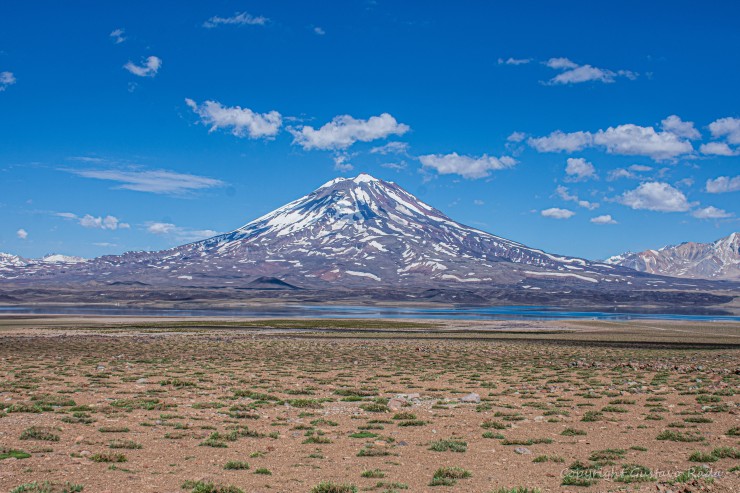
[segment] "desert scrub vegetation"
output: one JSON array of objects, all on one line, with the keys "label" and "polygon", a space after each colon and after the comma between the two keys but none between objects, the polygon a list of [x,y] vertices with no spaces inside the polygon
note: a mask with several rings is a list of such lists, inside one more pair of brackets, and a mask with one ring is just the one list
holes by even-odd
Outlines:
[{"label": "desert scrub vegetation", "polygon": [[316,485],[311,489],[311,493],[357,493],[358,491],[357,487],[352,484],[342,484],[326,481],[327,482],[322,482]]},{"label": "desert scrub vegetation", "polygon": [[181,488],[190,492],[188,493],[245,493],[242,489],[229,485],[222,485],[209,482],[188,480],[182,484]]},{"label": "desert scrub vegetation", "polygon": [[472,477],[472,472],[457,466],[446,466],[440,468],[435,471],[429,486],[452,486],[456,484],[457,480]]},{"label": "desert scrub vegetation", "polygon": [[467,442],[459,440],[439,440],[431,443],[429,449],[438,452],[444,452],[449,451],[462,453],[467,451]]},{"label": "desert scrub vegetation", "polygon": [[59,435],[52,432],[52,431],[59,431],[45,427],[33,426],[24,430],[21,434],[19,438],[21,440],[36,440],[43,441],[58,442],[60,439]]},{"label": "desert scrub vegetation", "polygon": [[78,493],[83,491],[84,489],[83,485],[68,482],[62,483],[57,483],[45,481],[43,482],[33,482],[21,484],[10,490],[10,493]]}]

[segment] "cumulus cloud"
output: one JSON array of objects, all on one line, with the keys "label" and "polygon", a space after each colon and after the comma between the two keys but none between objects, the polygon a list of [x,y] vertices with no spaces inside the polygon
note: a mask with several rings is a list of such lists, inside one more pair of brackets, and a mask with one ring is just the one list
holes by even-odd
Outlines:
[{"label": "cumulus cloud", "polygon": [[625,124],[594,132],[582,131],[567,133],[557,130],[547,136],[528,139],[528,144],[540,152],[576,152],[588,147],[600,147],[610,154],[646,156],[658,161],[670,159],[693,152],[693,145],[687,140],[674,133],[666,131],[656,131],[652,126],[646,127],[633,124]]},{"label": "cumulus cloud", "polygon": [[139,66],[131,61],[127,62],[124,66],[126,70],[135,75],[142,77],[153,77],[156,75],[162,64],[162,60],[156,56],[148,56]]},{"label": "cumulus cloud", "polygon": [[724,137],[729,144],[740,144],[740,118],[727,117],[719,119],[709,124],[709,129],[713,137],[716,139]]},{"label": "cumulus cloud", "polygon": [[594,144],[606,147],[607,152],[613,154],[647,156],[656,160],[662,160],[674,158],[680,155],[691,153],[693,149],[691,143],[670,132],[656,132],[653,127],[644,127],[632,124],[626,124],[601,130],[594,135]]},{"label": "cumulus cloud", "polygon": [[531,62],[531,59],[528,58],[524,59],[519,59],[510,57],[507,59],[499,58],[498,60],[498,64],[513,65],[520,65],[527,64]]},{"label": "cumulus cloud", "polygon": [[597,177],[594,165],[583,158],[568,158],[565,171],[568,176],[573,180],[578,181],[585,180]]},{"label": "cumulus cloud", "polygon": [[721,176],[717,178],[707,180],[706,185],[706,191],[710,193],[723,193],[740,191],[740,175],[732,177],[726,176]]},{"label": "cumulus cloud", "polygon": [[661,126],[664,131],[669,132],[679,137],[689,139],[697,139],[701,137],[701,135],[695,127],[693,122],[684,121],[676,115],[671,115],[661,121]]},{"label": "cumulus cloud", "polygon": [[547,136],[535,138],[531,136],[527,141],[530,146],[534,148],[539,152],[572,152],[579,151],[585,148],[593,146],[593,137],[590,132],[576,131],[578,132],[564,133],[558,129]]},{"label": "cumulus cloud", "polygon": [[650,171],[654,168],[647,166],[634,164],[636,165],[632,165],[627,169],[623,168],[619,168],[609,171],[607,178],[608,181],[614,181],[622,178],[635,179],[641,178],[635,173],[640,173]]},{"label": "cumulus cloud", "polygon": [[556,195],[565,201],[569,201],[577,203],[581,207],[591,210],[598,208],[599,204],[585,200],[581,200],[577,195],[570,193],[568,188],[561,185],[556,188]]},{"label": "cumulus cloud", "polygon": [[313,32],[318,35],[321,36],[322,36],[326,34],[325,30],[321,27],[316,26],[316,27],[313,28]]},{"label": "cumulus cloud", "polygon": [[411,130],[409,126],[398,122],[394,117],[387,113],[377,116],[373,116],[366,120],[356,119],[349,115],[342,115],[334,117],[330,122],[317,129],[311,126],[288,129],[294,137],[294,143],[302,146],[304,150],[321,149],[346,149],[358,141],[365,142],[386,138],[392,135],[402,135]]},{"label": "cumulus cloud", "polygon": [[28,238],[28,233],[25,229],[21,228],[16,231],[16,235],[18,239],[24,240]]},{"label": "cumulus cloud", "polygon": [[84,170],[64,169],[66,171],[82,177],[120,182],[116,188],[161,194],[180,195],[197,190],[220,187],[226,184],[222,181],[207,177],[164,170]]},{"label": "cumulus cloud", "polygon": [[243,108],[239,106],[227,107],[216,101],[207,101],[199,105],[191,99],[185,99],[186,104],[200,117],[203,124],[210,126],[210,133],[219,129],[231,129],[231,133],[238,137],[248,137],[253,139],[275,137],[282,125],[282,117],[280,113],[274,110],[267,113],[257,113],[247,108]]},{"label": "cumulus cloud", "polygon": [[145,224],[147,232],[157,235],[167,237],[172,240],[179,243],[197,241],[212,237],[218,234],[216,231],[207,229],[201,230],[182,227],[171,223],[159,222],[149,222]]},{"label": "cumulus cloud", "polygon": [[568,219],[575,215],[575,212],[567,209],[557,208],[550,208],[541,211],[541,215],[545,217],[557,219]]},{"label": "cumulus cloud", "polygon": [[16,83],[16,79],[13,73],[8,71],[0,72],[0,92],[4,91],[10,86]]},{"label": "cumulus cloud", "polygon": [[717,219],[728,218],[734,215],[722,209],[717,208],[713,206],[708,206],[703,208],[698,209],[692,212],[692,216],[699,219]]},{"label": "cumulus cloud", "polygon": [[614,83],[617,77],[624,77],[633,80],[639,75],[634,72],[625,70],[614,71],[595,67],[591,65],[580,65],[567,58],[552,58],[543,63],[548,67],[561,72],[546,83],[552,85],[574,84],[594,81],[605,83]]},{"label": "cumulus cloud", "polygon": [[219,26],[228,25],[244,26],[245,25],[256,25],[263,26],[270,20],[263,16],[254,16],[246,12],[238,12],[229,17],[214,16],[204,22],[203,27],[208,28],[214,28]]},{"label": "cumulus cloud", "polygon": [[617,220],[613,219],[611,215],[607,214],[606,215],[602,215],[591,218],[590,221],[591,223],[603,225],[608,224],[617,224]]},{"label": "cumulus cloud", "polygon": [[125,36],[125,30],[121,28],[112,31],[109,35],[115,44],[120,44],[124,42],[127,38]]},{"label": "cumulus cloud", "polygon": [[507,155],[500,158],[489,156],[485,154],[479,157],[465,156],[454,152],[446,155],[439,154],[423,155],[418,158],[424,168],[430,168],[435,170],[440,174],[457,174],[467,179],[477,179],[489,176],[491,171],[501,170],[515,166],[517,161]]},{"label": "cumulus cloud", "polygon": [[739,149],[732,149],[727,143],[723,142],[709,142],[700,146],[700,153],[707,155],[732,156],[739,155],[740,153]]},{"label": "cumulus cloud", "polygon": [[56,216],[75,221],[81,226],[92,229],[114,230],[123,229],[129,229],[130,227],[129,223],[122,222],[116,217],[111,215],[101,216],[94,216],[90,214],[85,214],[82,216],[68,212],[55,213]]},{"label": "cumulus cloud", "polygon": [[686,197],[681,191],[664,182],[657,182],[653,181],[640,184],[636,189],[624,192],[617,200],[619,202],[634,209],[667,212],[681,212],[689,210],[691,206]]}]

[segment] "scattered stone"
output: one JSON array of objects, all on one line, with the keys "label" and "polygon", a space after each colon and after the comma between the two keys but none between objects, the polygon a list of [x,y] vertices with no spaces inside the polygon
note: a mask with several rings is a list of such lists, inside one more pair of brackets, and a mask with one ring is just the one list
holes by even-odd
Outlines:
[{"label": "scattered stone", "polygon": [[465,403],[474,403],[476,404],[481,402],[481,399],[479,394],[475,393],[471,393],[467,395],[460,398],[460,402]]},{"label": "scattered stone", "polygon": [[528,455],[532,453],[528,448],[524,447],[518,447],[514,449],[514,452],[521,455]]}]

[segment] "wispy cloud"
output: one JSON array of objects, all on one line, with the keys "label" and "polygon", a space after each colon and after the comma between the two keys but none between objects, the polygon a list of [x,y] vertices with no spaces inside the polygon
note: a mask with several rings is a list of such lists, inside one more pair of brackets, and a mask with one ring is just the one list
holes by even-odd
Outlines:
[{"label": "wispy cloud", "polygon": [[119,44],[123,43],[127,39],[125,36],[125,30],[121,28],[120,28],[113,30],[109,35],[115,44]]},{"label": "wispy cloud", "polygon": [[522,65],[530,63],[533,60],[529,58],[522,58],[518,59],[516,58],[510,57],[506,59],[502,58],[498,58],[498,64],[501,65],[505,64],[506,65]]},{"label": "wispy cloud", "polygon": [[177,195],[183,195],[197,190],[220,187],[226,185],[223,181],[207,177],[164,170],[130,170],[110,169],[104,170],[88,169],[84,170],[68,169],[62,170],[82,177],[119,182],[119,185],[115,188],[160,194]]},{"label": "wispy cloud", "polygon": [[246,12],[238,12],[229,17],[214,16],[203,23],[203,27],[208,28],[214,28],[219,26],[230,25],[242,26],[247,25],[257,25],[262,26],[269,22],[269,19],[263,16],[254,16]]},{"label": "wispy cloud", "polygon": [[28,238],[29,234],[25,229],[21,228],[16,231],[16,237],[22,240],[26,240]]},{"label": "wispy cloud", "polygon": [[8,71],[0,72],[0,92],[4,91],[10,86],[16,83],[16,79],[13,73]]},{"label": "wispy cloud", "polygon": [[131,61],[127,62],[124,66],[125,69],[131,73],[140,77],[154,77],[158,72],[162,65],[162,60],[156,56],[148,56],[139,66]]},{"label": "wispy cloud", "polygon": [[257,113],[248,108],[243,108],[239,106],[227,107],[216,101],[206,101],[199,105],[194,100],[188,98],[184,101],[201,119],[202,123],[209,126],[211,132],[221,129],[231,129],[231,133],[238,137],[248,137],[253,139],[274,137],[279,131],[282,125],[282,115],[274,110],[267,113]]},{"label": "wispy cloud", "polygon": [[616,81],[617,77],[624,77],[630,80],[636,79],[638,74],[628,70],[621,70],[615,71],[607,69],[595,67],[587,64],[583,65],[578,64],[567,58],[552,58],[543,63],[548,67],[552,69],[562,71],[545,83],[551,85],[577,84],[587,82],[593,82],[612,83]]},{"label": "wispy cloud", "polygon": [[182,227],[171,223],[159,222],[147,222],[146,229],[149,233],[170,238],[170,239],[179,243],[199,241],[219,234],[216,231],[207,229],[201,230]]},{"label": "wispy cloud", "polygon": [[591,210],[597,209],[600,205],[596,203],[585,200],[580,199],[577,195],[570,193],[568,188],[561,185],[556,188],[556,195],[562,199],[566,201],[575,202],[581,207]]}]

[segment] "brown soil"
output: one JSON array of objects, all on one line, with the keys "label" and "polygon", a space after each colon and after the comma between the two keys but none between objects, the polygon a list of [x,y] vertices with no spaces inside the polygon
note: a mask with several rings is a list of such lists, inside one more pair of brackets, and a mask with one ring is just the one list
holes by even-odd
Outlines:
[{"label": "brown soil", "polygon": [[[304,321],[300,324],[240,321],[184,323],[172,320],[10,318],[0,321],[0,416],[0,455],[10,449],[26,452],[31,457],[0,459],[0,492],[34,481],[81,484],[86,492],[177,492],[189,480],[236,486],[246,492],[309,492],[322,481],[355,484],[360,491],[393,492],[487,492],[519,486],[549,491],[695,491],[740,492],[739,456],[740,324],[557,322],[425,323],[382,327],[359,320],[338,329],[335,321]],[[561,485],[564,471],[576,462],[601,470],[603,477],[590,486]],[[430,486],[436,469],[458,465],[471,473],[451,486]],[[707,463],[716,477],[693,480],[673,486],[665,484],[687,469]],[[623,465],[636,464],[650,470],[642,482],[623,483]],[[464,451],[435,451],[445,439],[464,443]],[[249,470],[225,470],[228,461],[248,462]],[[657,439],[666,430],[669,438],[695,437],[695,443]],[[480,404],[459,402],[469,392],[480,395]],[[384,478],[362,478],[363,471],[381,469]],[[700,463],[688,460],[694,451],[707,453]],[[114,459],[122,453],[126,462],[97,462],[92,459]],[[419,394],[419,398],[403,398],[385,404],[399,394]],[[262,467],[272,474],[256,474]]]}]

